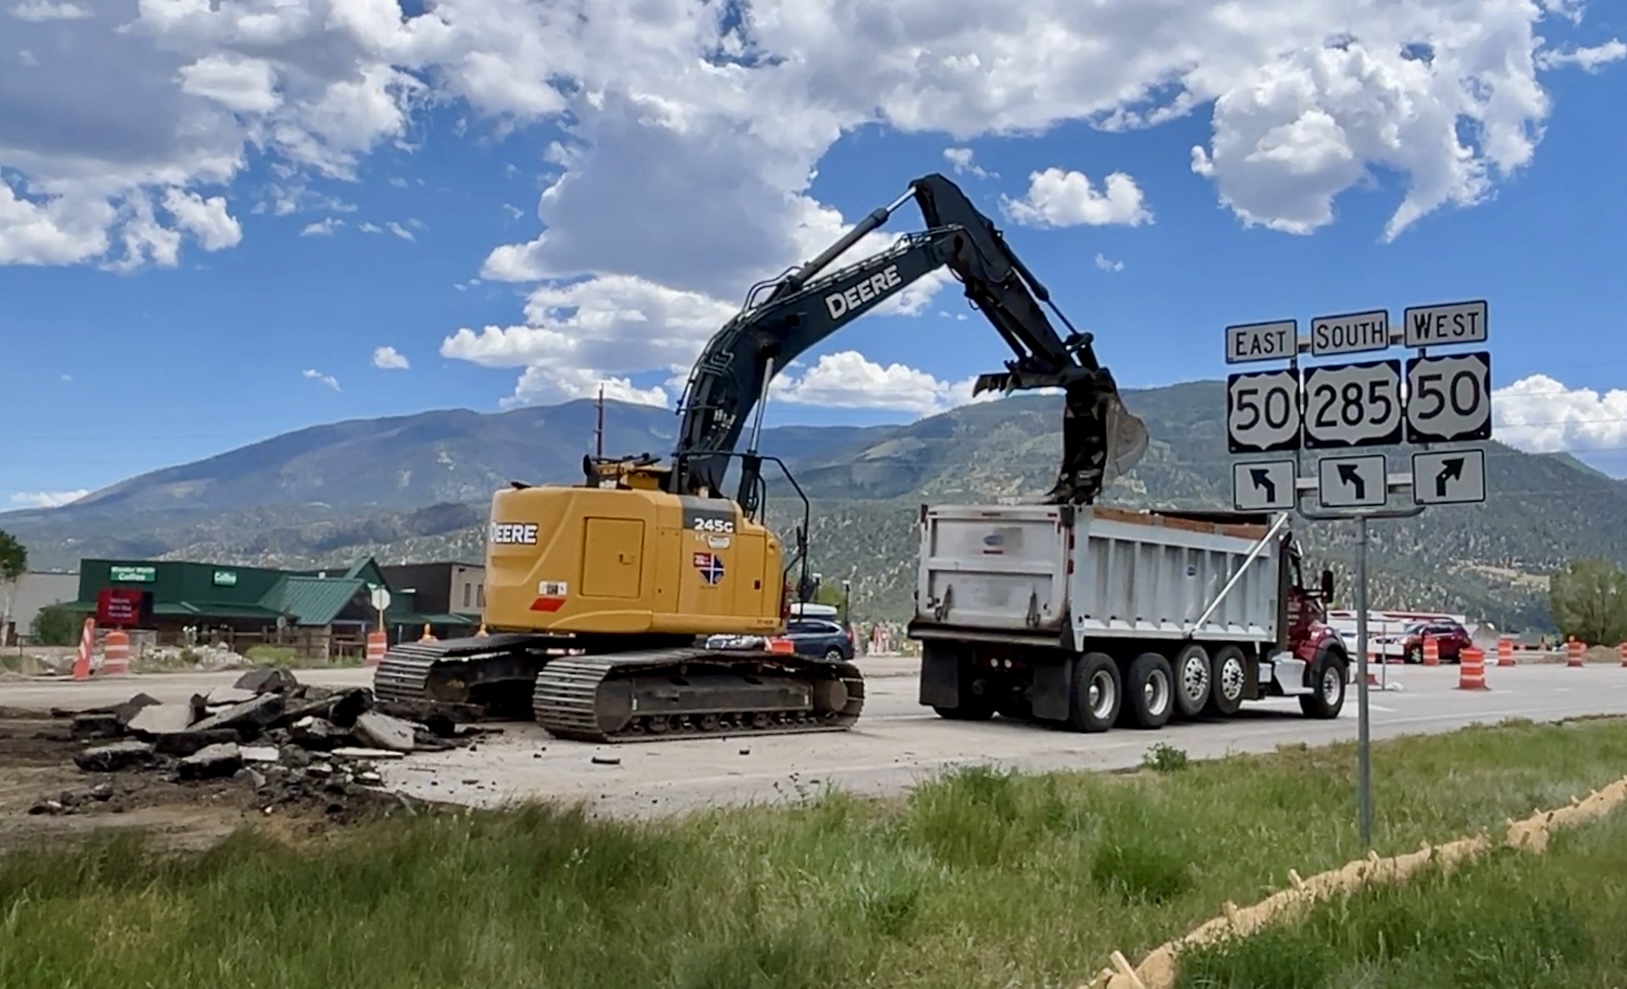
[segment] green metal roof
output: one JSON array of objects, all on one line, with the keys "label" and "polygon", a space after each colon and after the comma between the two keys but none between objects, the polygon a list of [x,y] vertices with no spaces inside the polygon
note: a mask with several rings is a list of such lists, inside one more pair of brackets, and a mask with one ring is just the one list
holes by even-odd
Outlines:
[{"label": "green metal roof", "polygon": [[278,614],[275,610],[255,605],[181,602],[170,602],[153,605],[154,616],[216,618],[247,618],[274,621]]},{"label": "green metal roof", "polygon": [[355,596],[367,588],[364,580],[352,578],[323,578],[303,576],[287,576],[261,599],[260,606],[289,615],[295,625],[310,626],[324,626],[330,624]]}]

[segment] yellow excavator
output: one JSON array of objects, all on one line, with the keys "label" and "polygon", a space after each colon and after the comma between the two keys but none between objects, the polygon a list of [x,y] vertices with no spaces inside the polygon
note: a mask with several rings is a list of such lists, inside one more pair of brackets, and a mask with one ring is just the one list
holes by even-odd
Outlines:
[{"label": "yellow excavator", "polygon": [[[1125,409],[1112,375],[1094,359],[1091,334],[1076,331],[1006,243],[1003,234],[945,175],[929,173],[888,206],[875,210],[812,261],[753,287],[742,310],[714,335],[694,366],[681,403],[679,441],[667,465],[648,455],[611,459],[585,456],[580,485],[515,483],[493,495],[487,536],[484,623],[488,634],[452,640],[401,643],[388,650],[376,671],[374,690],[379,700],[464,706],[483,716],[531,716],[556,737],[603,742],[849,729],[858,719],[864,704],[864,680],[857,664],[794,655],[776,648],[794,600],[812,596],[807,542],[809,502],[783,462],[758,450],[769,384],[796,357],[943,265],[1016,354],[1003,371],[980,376],[974,394],[1053,388],[1064,394],[1063,463],[1047,502],[1088,504],[1140,459],[1148,445],[1145,425]],[[764,463],[775,463],[802,504],[792,558],[764,523]],[[923,214],[927,229],[902,236],[889,249],[826,275],[820,273],[912,199]],[[740,469],[735,498],[721,492],[734,460]],[[1059,335],[1040,306],[1047,303],[1070,332]],[[734,452],[750,416],[750,443],[745,453]]]}]

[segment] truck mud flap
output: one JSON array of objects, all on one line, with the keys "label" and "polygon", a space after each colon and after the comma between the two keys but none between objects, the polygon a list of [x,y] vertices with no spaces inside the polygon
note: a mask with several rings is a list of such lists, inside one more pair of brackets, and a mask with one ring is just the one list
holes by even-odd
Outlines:
[{"label": "truck mud flap", "polygon": [[922,705],[947,708],[957,708],[960,702],[961,664],[964,660],[961,653],[930,647],[924,649],[919,684],[919,700]]},{"label": "truck mud flap", "polygon": [[1064,654],[1055,662],[1038,663],[1033,668],[1031,688],[1029,692],[1034,717],[1042,720],[1061,721],[1067,718],[1070,710],[1071,678],[1074,665],[1069,654]]}]

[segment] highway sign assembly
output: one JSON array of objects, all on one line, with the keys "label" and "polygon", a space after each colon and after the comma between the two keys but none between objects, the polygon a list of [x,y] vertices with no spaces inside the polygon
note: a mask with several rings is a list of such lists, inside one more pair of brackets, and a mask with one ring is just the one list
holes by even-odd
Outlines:
[{"label": "highway sign assembly", "polygon": [[1293,459],[1235,463],[1233,467],[1234,508],[1241,512],[1277,511],[1292,510],[1296,505],[1297,464]]},{"label": "highway sign assembly", "polygon": [[[1430,506],[1477,503],[1486,500],[1485,453],[1480,449],[1433,450],[1428,445],[1488,440],[1492,434],[1490,352],[1440,353],[1431,349],[1488,342],[1488,312],[1485,299],[1404,308],[1401,327],[1391,326],[1388,308],[1314,317],[1302,342],[1294,319],[1238,324],[1225,327],[1226,364],[1283,361],[1285,369],[1231,374],[1227,383],[1227,441],[1230,454],[1292,453],[1293,459],[1233,462],[1233,502],[1238,511],[1293,511],[1310,520],[1353,522],[1355,549],[1353,591],[1357,630],[1351,656],[1358,699],[1357,784],[1362,843],[1371,844],[1373,808],[1367,623],[1369,526],[1373,520],[1417,517]],[[1388,351],[1398,343],[1415,352],[1406,360],[1382,358],[1338,365],[1301,366],[1301,358]],[[1386,455],[1359,449],[1404,443],[1424,447],[1411,452],[1411,473],[1389,474]],[[1304,449],[1321,451],[1314,478],[1300,476]],[[1411,504],[1390,505],[1391,483],[1398,489],[1411,486]],[[1314,487],[1314,504],[1298,494]]]},{"label": "highway sign assembly", "polygon": [[1273,452],[1294,449],[1298,446],[1300,427],[1299,392],[1297,375],[1291,370],[1236,373],[1228,377],[1227,404],[1228,450],[1233,453]]},{"label": "highway sign assembly", "polygon": [[1319,356],[1386,350],[1391,346],[1387,309],[1313,318],[1311,325],[1311,354]]},{"label": "highway sign assembly", "polygon": [[1281,360],[1291,358],[1296,353],[1298,341],[1298,320],[1281,320],[1228,326],[1225,331],[1226,343],[1226,363],[1231,364],[1267,360]]},{"label": "highway sign assembly", "polygon": [[1484,451],[1479,449],[1462,449],[1450,451],[1415,452],[1412,456],[1412,487],[1414,502],[1419,505],[1483,503],[1486,495]]},{"label": "highway sign assembly", "polygon": [[1491,432],[1490,354],[1480,351],[1453,355],[1413,357],[1407,361],[1407,389],[1409,397],[1406,410],[1406,438],[1408,443],[1454,442],[1489,439]]},{"label": "highway sign assembly", "polygon": [[1486,342],[1488,338],[1488,306],[1485,300],[1405,308],[1403,327],[1403,346],[1410,348]]},{"label": "highway sign assembly", "polygon": [[1325,509],[1384,508],[1388,500],[1386,458],[1381,454],[1365,455],[1327,456],[1318,459],[1318,504]]},{"label": "highway sign assembly", "polygon": [[1397,444],[1402,439],[1404,422],[1401,388],[1401,362],[1396,358],[1375,361],[1309,368],[1305,377],[1304,446],[1315,449]]}]

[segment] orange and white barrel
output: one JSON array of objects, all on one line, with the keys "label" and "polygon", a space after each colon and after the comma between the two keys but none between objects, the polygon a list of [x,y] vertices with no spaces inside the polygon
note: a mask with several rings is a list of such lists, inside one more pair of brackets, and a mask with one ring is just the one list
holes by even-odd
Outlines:
[{"label": "orange and white barrel", "polygon": [[1459,662],[1460,674],[1458,689],[1473,690],[1488,689],[1485,679],[1484,654],[1481,649],[1471,646],[1466,646],[1461,649]]},{"label": "orange and white barrel", "polygon": [[367,638],[366,663],[367,667],[376,667],[380,665],[388,647],[388,641],[387,634],[382,631],[376,631],[369,634]]},{"label": "orange and white barrel", "polygon": [[118,677],[131,675],[130,660],[130,640],[128,634],[120,629],[113,629],[108,632],[104,639],[103,648],[103,663],[99,672],[101,676]]},{"label": "orange and white barrel", "polygon": [[1586,644],[1577,639],[1573,638],[1567,642],[1567,667],[1583,667],[1585,663]]}]

